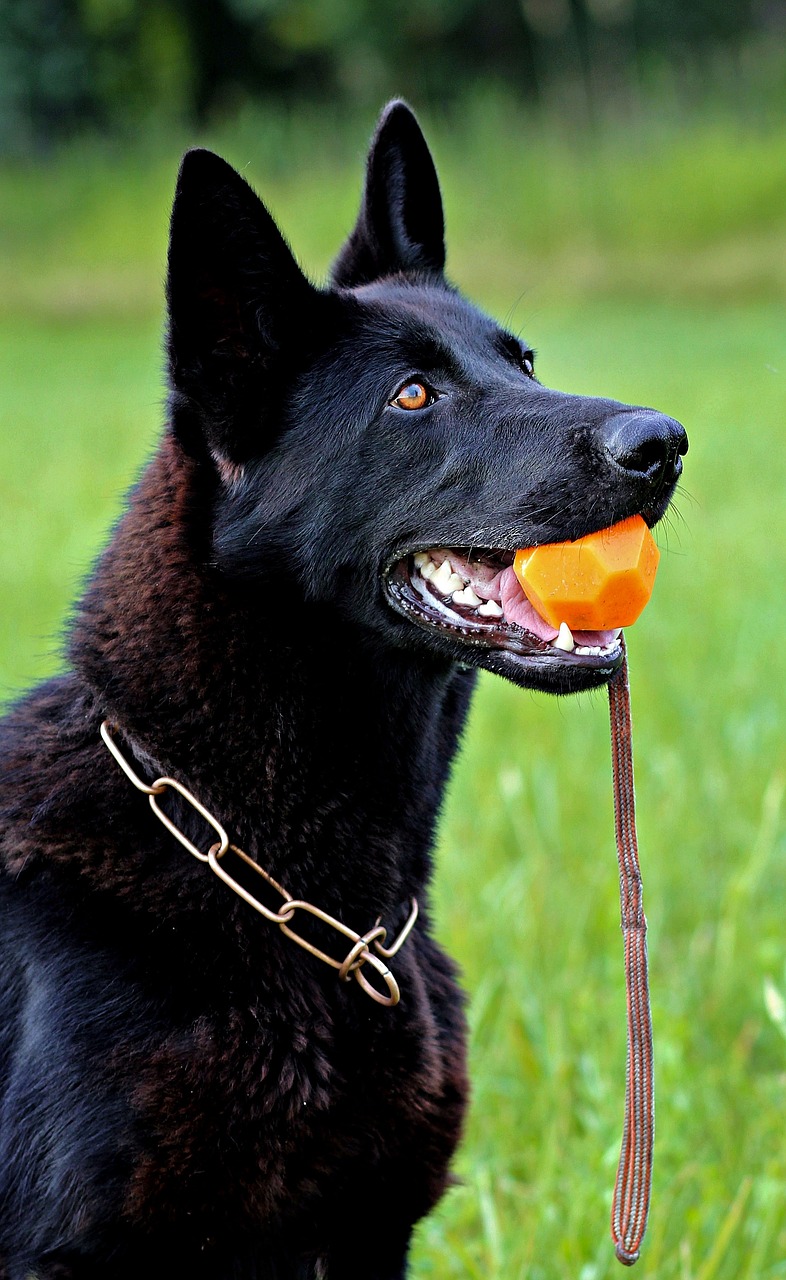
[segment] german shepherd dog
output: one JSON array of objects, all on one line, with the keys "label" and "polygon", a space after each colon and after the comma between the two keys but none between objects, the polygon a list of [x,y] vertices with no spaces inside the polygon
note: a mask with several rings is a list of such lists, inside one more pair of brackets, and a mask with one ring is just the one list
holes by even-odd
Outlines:
[{"label": "german shepherd dog", "polygon": [[370,149],[360,215],[323,289],[306,280],[265,206],[232,167],[203,149],[184,156],[174,202],[168,263],[169,424],[88,584],[71,626],[68,669],[18,702],[2,724],[0,810],[0,1270],[6,1279],[402,1280],[413,1226],[444,1194],[467,1099],[463,1002],[453,965],[431,935],[427,895],[435,823],[479,667],[524,686],[564,694],[607,683],[623,657],[617,633],[578,633],[568,648],[526,602],[510,567],[516,547],[575,538],[639,512],[651,526],[663,515],[680,473],[687,439],[679,423],[652,410],[549,390],[536,379],[531,349],[470,304],[445,280],[442,201],[431,155],[410,108],[395,101],[383,113]]}]

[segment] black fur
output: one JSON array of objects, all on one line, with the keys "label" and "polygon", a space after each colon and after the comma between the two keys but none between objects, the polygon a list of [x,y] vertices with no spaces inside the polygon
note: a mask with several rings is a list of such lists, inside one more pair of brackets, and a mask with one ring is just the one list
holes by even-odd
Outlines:
[{"label": "black fur", "polygon": [[[560,693],[608,680],[612,668],[496,645],[478,647],[407,617],[393,580],[411,551],[438,545],[504,548],[575,536],[641,510],[652,523],[667,505],[685,445],[679,426],[650,412],[547,390],[530,376],[525,349],[445,283],[442,207],[431,156],[410,110],[398,102],[385,112],[372,146],[361,214],[324,291],[307,282],[266,210],[245,182],[217,156],[195,150],[184,158],[174,204],[168,278],[171,409],[169,426],[90,581],[71,632],[69,672],[32,691],[3,722],[0,800],[0,1269],[6,1278],[186,1276],[208,1280],[402,1280],[412,1226],[444,1193],[466,1102],[463,1011],[453,967],[430,935],[427,891],[434,826],[478,666]],[[302,951],[233,895],[163,829],[98,738],[105,716],[143,777],[171,774],[185,783],[255,858],[292,891],[364,931],[379,917],[395,932],[415,894],[423,914],[392,966],[403,991],[399,1006],[385,1009]],[[416,377],[440,389],[436,402],[414,413],[391,404],[402,384]],[[170,809],[200,845],[206,834],[185,804]]]}]

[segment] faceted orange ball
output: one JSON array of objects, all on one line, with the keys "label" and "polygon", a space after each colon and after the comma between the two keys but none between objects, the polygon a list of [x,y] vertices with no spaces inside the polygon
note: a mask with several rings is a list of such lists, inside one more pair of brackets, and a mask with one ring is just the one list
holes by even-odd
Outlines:
[{"label": "faceted orange ball", "polygon": [[557,630],[564,621],[571,630],[609,630],[628,626],[635,622],[650,598],[659,559],[659,551],[643,518],[635,515],[619,523],[571,542],[555,543],[517,550],[514,561],[514,571],[525,594],[540,616]]}]

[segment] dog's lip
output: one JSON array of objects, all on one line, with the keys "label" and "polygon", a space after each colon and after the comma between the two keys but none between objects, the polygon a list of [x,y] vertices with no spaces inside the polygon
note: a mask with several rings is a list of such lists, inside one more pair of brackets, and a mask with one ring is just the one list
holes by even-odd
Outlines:
[{"label": "dog's lip", "polygon": [[[595,684],[611,678],[622,662],[622,645],[620,640],[596,653],[565,651],[542,639],[518,624],[502,618],[497,621],[455,615],[455,621],[441,615],[435,602],[433,609],[412,584],[411,559],[421,548],[413,549],[390,557],[382,574],[385,593],[393,607],[410,621],[428,631],[437,632],[475,654],[477,660],[482,653],[506,656],[518,665],[534,671],[546,669],[562,673],[569,679],[571,673],[593,675]],[[474,548],[474,554],[481,559],[487,557],[491,562],[510,563],[513,557],[513,548]]]}]

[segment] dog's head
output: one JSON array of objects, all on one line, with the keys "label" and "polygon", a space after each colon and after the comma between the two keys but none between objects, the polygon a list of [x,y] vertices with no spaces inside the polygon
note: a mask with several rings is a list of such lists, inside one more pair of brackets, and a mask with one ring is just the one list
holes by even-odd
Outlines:
[{"label": "dog's head", "polygon": [[442,205],[434,164],[418,125],[407,105],[396,101],[383,113],[370,149],[361,213],[323,290],[308,283],[264,205],[234,170],[210,152],[190,151],[183,160],[172,217],[168,285],[173,430],[183,446],[216,474],[213,541],[217,568],[266,600],[285,626],[310,625],[301,611],[328,607],[343,624],[366,630],[378,643],[493,670],[520,684],[566,693],[605,682],[622,661],[618,636],[611,633],[582,633],[570,653],[552,643],[557,634],[529,606],[510,568],[515,548],[579,537],[639,512],[651,526],[663,515],[678,479],[687,442],[681,425],[652,410],[558,392],[538,382],[531,349],[469,303],[446,280]]}]

